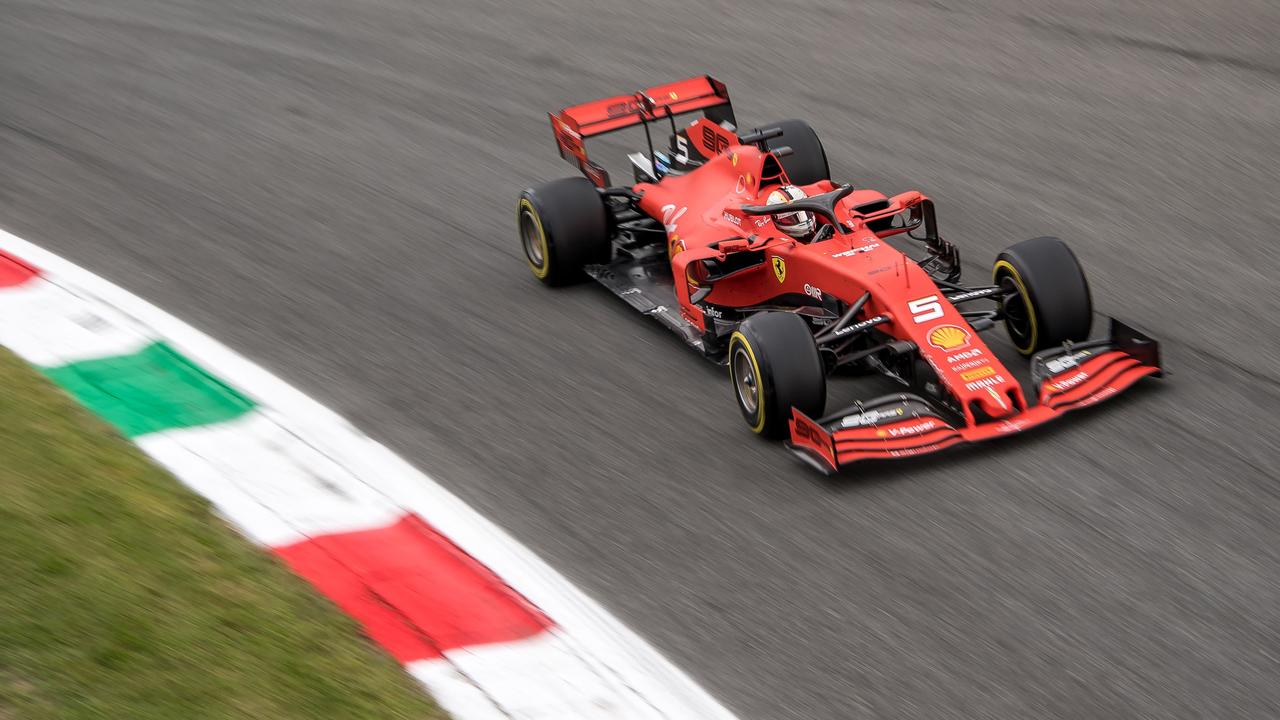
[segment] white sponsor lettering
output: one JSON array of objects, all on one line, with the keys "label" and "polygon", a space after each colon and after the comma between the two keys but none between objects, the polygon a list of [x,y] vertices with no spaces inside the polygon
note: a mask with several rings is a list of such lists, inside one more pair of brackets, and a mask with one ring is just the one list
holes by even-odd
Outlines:
[{"label": "white sponsor lettering", "polygon": [[896,408],[892,410],[876,410],[868,411],[855,415],[846,416],[841,422],[841,426],[845,428],[851,428],[877,424],[882,421],[888,419],[901,417],[904,413],[903,408]]},{"label": "white sponsor lettering", "polygon": [[1114,395],[1119,391],[1115,388],[1111,386],[1107,386],[1084,399],[1077,407],[1085,407],[1102,401]]},{"label": "white sponsor lettering", "polygon": [[1004,420],[999,423],[996,427],[996,431],[1000,433],[1008,433],[1017,432],[1023,429],[1028,423],[1024,420],[1016,420],[1012,421]]},{"label": "white sponsor lettering", "polygon": [[738,217],[727,212],[723,212],[723,219],[737,226],[741,226],[741,218]]},{"label": "white sponsor lettering", "polygon": [[951,364],[985,355],[979,347],[953,355],[947,356],[947,363]]},{"label": "white sponsor lettering", "polygon": [[1079,361],[1091,355],[1091,351],[1086,350],[1062,357],[1046,362],[1044,367],[1049,374],[1056,374],[1073,367],[1078,367]]},{"label": "white sponsor lettering", "polygon": [[907,457],[911,457],[931,452],[940,449],[940,443],[933,443],[921,448],[911,448],[900,450],[892,450],[888,452],[889,456],[894,458]]},{"label": "white sponsor lettering", "polygon": [[972,299],[990,296],[998,292],[988,289],[971,291],[947,297],[952,303],[956,303],[966,301]]},{"label": "white sponsor lettering", "polygon": [[881,246],[879,243],[871,243],[864,246],[843,251],[832,256],[837,258],[848,257],[873,250]]},{"label": "white sponsor lettering", "polygon": [[1084,372],[1078,372],[1070,377],[1055,381],[1049,386],[1054,390],[1059,392],[1070,388],[1082,382],[1088,378],[1088,374]]},{"label": "white sponsor lettering", "polygon": [[808,295],[816,299],[821,300],[823,299],[823,294],[822,290],[810,284],[806,283],[803,288],[806,295]]},{"label": "white sponsor lettering", "polygon": [[872,318],[858,322],[835,331],[831,334],[835,337],[845,336],[850,333],[859,332],[869,327],[880,324],[884,321],[885,317],[879,315]]},{"label": "white sponsor lettering", "polygon": [[922,433],[937,427],[937,421],[933,419],[927,419],[921,422],[901,427],[887,428],[888,434],[892,437],[900,437],[906,435],[912,435]]}]

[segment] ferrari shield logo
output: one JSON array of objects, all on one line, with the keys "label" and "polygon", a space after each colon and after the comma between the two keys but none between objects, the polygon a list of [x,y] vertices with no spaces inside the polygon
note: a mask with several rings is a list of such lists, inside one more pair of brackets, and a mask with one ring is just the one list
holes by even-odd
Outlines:
[{"label": "ferrari shield logo", "polygon": [[779,283],[784,283],[786,276],[786,265],[784,259],[776,255],[772,260],[773,269]]}]

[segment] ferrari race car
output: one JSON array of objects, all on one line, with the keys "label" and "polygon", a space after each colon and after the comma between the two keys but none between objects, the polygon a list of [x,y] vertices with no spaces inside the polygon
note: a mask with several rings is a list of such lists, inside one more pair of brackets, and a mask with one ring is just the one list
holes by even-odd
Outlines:
[{"label": "ferrari race car", "polygon": [[[892,195],[831,181],[825,150],[813,129],[803,121],[785,120],[740,133],[725,85],[705,75],[566,108],[549,116],[560,154],[584,174],[527,188],[518,199],[517,218],[522,247],[535,277],[549,285],[563,285],[589,275],[646,315],[654,316],[712,361],[727,365],[738,407],[753,433],[786,440],[786,447],[824,473],[860,460],[916,456],[956,445],[1016,433],[1114,396],[1144,377],[1162,375],[1158,342],[1132,327],[1110,318],[1107,338],[1090,340],[1093,312],[1089,287],[1075,255],[1059,238],[1039,237],[1014,244],[996,257],[990,284],[962,285],[959,251],[939,235],[932,200],[916,190]],[[628,155],[634,184],[615,187],[603,167],[587,157],[586,139],[642,125],[648,150]],[[902,385],[902,391],[827,411],[827,379],[835,372],[880,374]],[[1029,388],[1024,386],[979,336],[1002,323],[1018,352],[1030,358]],[[665,130],[666,147],[654,150],[652,127]],[[891,246],[889,239],[919,249],[913,255]]]}]

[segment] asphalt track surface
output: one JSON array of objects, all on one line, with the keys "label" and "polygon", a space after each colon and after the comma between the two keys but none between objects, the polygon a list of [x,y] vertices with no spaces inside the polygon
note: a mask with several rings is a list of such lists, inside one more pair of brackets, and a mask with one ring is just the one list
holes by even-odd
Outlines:
[{"label": "asphalt track surface", "polygon": [[[1280,9],[1268,2],[1087,3],[951,2],[634,4],[261,0],[0,0],[0,223],[139,293],[275,370],[404,454],[551,561],[746,718],[953,717],[1273,717],[1280,714],[1280,517],[1275,420],[1280,402],[1280,201]],[[518,253],[512,204],[522,186],[570,173],[556,155],[544,112],[558,106],[706,71],[728,82],[742,122],[809,117],[825,141],[837,177],[894,192],[919,186],[937,199],[944,234],[963,248],[969,279],[983,278],[998,250],[1021,238],[1050,233],[1069,239],[1089,271],[1097,308],[1135,322],[1164,340],[1172,377],[1033,434],[924,461],[866,466],[834,481],[820,479],[778,447],[755,441],[735,412],[726,378],[659,327],[594,285],[550,292],[535,283]]]}]

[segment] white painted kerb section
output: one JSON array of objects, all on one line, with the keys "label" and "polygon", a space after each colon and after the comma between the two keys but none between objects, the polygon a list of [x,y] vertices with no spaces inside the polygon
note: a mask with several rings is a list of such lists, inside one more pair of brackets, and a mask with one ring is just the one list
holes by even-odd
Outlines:
[{"label": "white painted kerb section", "polygon": [[[619,698],[608,706],[565,708],[562,717],[657,718],[700,720],[732,720],[732,714],[651,646],[512,537],[400,457],[360,432],[343,418],[220,343],[134,295],[56,255],[0,229],[0,248],[37,266],[45,275],[23,291],[32,313],[48,312],[47,334],[37,324],[25,329],[0,329],[0,341],[35,363],[57,365],[91,354],[129,352],[158,337],[258,402],[262,409],[226,426],[244,425],[287,444],[297,441],[299,461],[316,472],[358,479],[363,491],[380,497],[347,517],[353,529],[379,523],[394,506],[416,513],[491,570],[550,617],[558,626],[547,637],[523,643],[532,647],[529,655],[499,645],[454,652],[446,660],[414,663],[409,667],[460,720],[489,717],[553,718],[523,701],[537,698],[539,663],[546,662],[549,669],[570,658],[580,681],[594,686],[587,696]],[[203,472],[235,474],[243,469],[234,458],[212,461],[198,451],[219,429],[173,431],[139,439],[139,444],[168,467],[181,469],[195,483]],[[284,527],[265,511],[256,515],[244,509],[230,513],[252,539],[269,544],[307,532],[307,526]],[[499,686],[508,696],[501,712],[473,686],[455,681],[473,674],[479,679],[510,677],[515,683]],[[342,502],[319,497],[303,514],[332,532],[332,523],[344,523]],[[108,316],[116,330],[64,343],[77,332],[72,325],[56,325],[71,316],[93,321],[93,316]],[[241,497],[225,489],[219,505],[270,504],[273,489],[243,490]],[[316,457],[303,447],[323,448],[325,457]],[[285,473],[280,483],[302,481]]]}]

